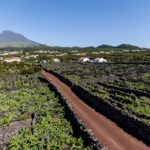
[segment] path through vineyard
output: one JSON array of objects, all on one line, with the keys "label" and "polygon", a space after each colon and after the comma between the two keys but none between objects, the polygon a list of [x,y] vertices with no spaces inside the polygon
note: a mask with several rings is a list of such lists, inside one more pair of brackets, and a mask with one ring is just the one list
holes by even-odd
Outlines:
[{"label": "path through vineyard", "polygon": [[50,83],[54,85],[69,102],[72,106],[73,108],[78,114],[82,120],[83,121],[84,121],[87,127],[92,130],[96,138],[101,142],[107,146],[109,150],[150,150],[150,148],[141,141],[133,137],[127,133],[119,127],[113,122],[104,116],[98,113],[93,109],[86,104],[78,97],[71,91],[70,87],[69,87],[58,79],[58,78],[51,74],[47,72],[43,71],[42,74]]}]

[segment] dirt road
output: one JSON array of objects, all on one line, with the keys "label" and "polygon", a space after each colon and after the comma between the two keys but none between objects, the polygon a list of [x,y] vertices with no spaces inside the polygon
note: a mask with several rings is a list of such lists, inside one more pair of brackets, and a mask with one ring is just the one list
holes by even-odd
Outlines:
[{"label": "dirt road", "polygon": [[42,73],[45,78],[51,83],[62,93],[72,106],[75,111],[77,111],[77,112],[80,117],[84,122],[88,128],[92,130],[96,138],[101,142],[107,146],[109,150],[150,150],[150,147],[149,147],[142,142],[133,137],[127,133],[119,127],[113,122],[104,116],[99,113],[96,112],[96,111],[86,104],[78,97],[71,91],[70,87],[69,87],[58,79],[58,78],[51,74],[44,71]]}]

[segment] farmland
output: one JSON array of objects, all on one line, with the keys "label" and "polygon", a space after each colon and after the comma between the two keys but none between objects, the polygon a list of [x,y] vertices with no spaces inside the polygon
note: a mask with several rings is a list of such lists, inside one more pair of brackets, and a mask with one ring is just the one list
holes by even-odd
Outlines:
[{"label": "farmland", "polygon": [[21,75],[5,76],[1,77],[0,84],[0,149],[10,149],[15,150],[26,149],[30,150],[31,149],[75,149],[92,149],[92,147],[85,147],[83,144],[83,140],[74,136],[72,127],[70,123],[66,120],[64,107],[59,103],[59,99],[49,88],[47,83],[42,82],[39,80],[40,74],[36,73],[37,74],[25,75]]},{"label": "farmland", "polygon": [[[133,139],[138,143],[136,146],[141,143],[134,138],[134,136],[149,144],[150,114],[150,72],[149,55],[145,54],[141,61],[134,61],[133,58],[125,57],[125,60],[121,61],[120,53],[112,54],[103,54],[108,61],[108,63],[79,63],[78,60],[79,56],[75,59],[73,59],[68,52],[68,56],[62,56],[61,63],[52,62],[48,57],[46,60],[47,54],[39,54],[40,58],[11,63],[1,62],[0,65],[0,149],[8,149],[12,150],[27,149],[76,149],[93,149],[93,143],[85,140],[91,136],[82,135],[81,131],[89,131],[93,137],[94,140],[100,142],[101,146],[105,146],[105,141],[103,144],[103,134],[104,134],[108,143],[108,147],[114,146],[116,143],[125,149],[124,145],[118,140],[122,136],[114,136],[116,130],[119,135],[124,135],[134,131],[133,136],[129,138]],[[64,83],[70,83],[68,89],[73,92],[71,93],[76,95],[79,100],[85,103],[89,107],[86,109],[91,110],[84,114],[91,114],[86,118],[79,114],[79,109],[75,109],[68,101],[64,95],[63,90],[57,91],[57,88],[52,83],[45,80],[41,73],[41,68],[49,70],[57,74],[65,81]],[[98,121],[93,118],[98,118],[101,116],[110,118],[112,124],[117,122],[117,126],[114,134],[106,134],[111,128],[102,134],[98,133],[104,130],[99,126],[107,126],[111,125],[106,121],[106,124],[101,125],[101,121]],[[85,125],[77,127],[76,121],[69,119],[73,117]],[[125,140],[126,147],[134,145],[131,141]],[[97,55],[89,53],[90,59],[94,59]],[[93,114],[91,118],[89,118],[93,111],[98,112],[97,117]],[[92,123],[98,127],[85,126]],[[108,142],[113,139],[115,144]],[[77,106],[82,110],[81,104]],[[125,129],[124,133],[118,131]],[[87,118],[88,120],[87,124],[85,123]],[[116,61],[116,57],[120,59]],[[131,58],[131,62],[127,60]],[[65,93],[71,94],[69,91]],[[96,129],[97,132],[92,132]],[[69,110],[68,112],[68,106],[70,106]],[[95,135],[98,134],[99,138]],[[56,74],[55,76],[59,78]]]},{"label": "farmland", "polygon": [[114,108],[116,108],[141,121],[148,125],[150,125],[150,84],[150,65],[148,64],[90,64],[70,63],[62,63],[58,65],[54,64],[49,67],[46,67],[56,72],[57,72],[77,85],[81,86],[93,95],[94,95],[107,102],[112,104]]}]

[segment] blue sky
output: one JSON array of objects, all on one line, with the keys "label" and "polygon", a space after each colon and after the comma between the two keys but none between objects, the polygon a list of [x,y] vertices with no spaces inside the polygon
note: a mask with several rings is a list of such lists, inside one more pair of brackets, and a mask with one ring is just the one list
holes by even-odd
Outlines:
[{"label": "blue sky", "polygon": [[117,45],[119,44],[126,43],[133,44],[145,47],[150,47],[150,0],[0,0],[0,32],[6,29],[21,33],[22,34],[35,41],[50,45],[69,46],[95,46],[103,44]]}]

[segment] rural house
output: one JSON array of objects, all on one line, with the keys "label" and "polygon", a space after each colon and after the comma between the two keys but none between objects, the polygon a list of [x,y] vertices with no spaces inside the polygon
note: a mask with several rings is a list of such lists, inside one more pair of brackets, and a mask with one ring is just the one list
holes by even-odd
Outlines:
[{"label": "rural house", "polygon": [[79,61],[84,63],[85,62],[89,62],[91,60],[89,58],[85,57],[81,57],[79,60]]},{"label": "rural house", "polygon": [[106,63],[108,61],[106,59],[102,58],[95,58],[93,62],[98,63]]},{"label": "rural house", "polygon": [[55,59],[54,57],[53,62],[59,63],[60,61],[60,59],[56,58]]},{"label": "rural house", "polygon": [[8,63],[13,62],[21,62],[21,58],[16,57],[13,57],[9,58],[4,58],[3,61]]}]

